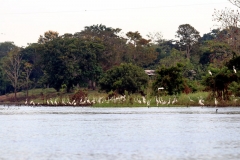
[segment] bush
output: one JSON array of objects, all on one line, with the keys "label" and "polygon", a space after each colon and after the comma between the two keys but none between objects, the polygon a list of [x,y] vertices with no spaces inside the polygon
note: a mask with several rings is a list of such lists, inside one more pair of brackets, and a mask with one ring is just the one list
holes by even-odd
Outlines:
[{"label": "bush", "polygon": [[110,90],[118,92],[119,94],[123,94],[127,91],[129,93],[134,93],[142,91],[147,87],[148,81],[148,76],[143,69],[137,66],[130,63],[124,63],[119,66],[116,66],[106,72],[106,74],[101,78],[99,82],[101,89],[101,90],[105,90],[107,92],[112,91]]}]

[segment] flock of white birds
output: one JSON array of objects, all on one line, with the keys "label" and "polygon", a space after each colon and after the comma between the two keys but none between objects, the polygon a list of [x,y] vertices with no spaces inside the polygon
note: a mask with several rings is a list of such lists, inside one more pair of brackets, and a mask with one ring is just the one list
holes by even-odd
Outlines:
[{"label": "flock of white birds", "polygon": [[[33,101],[28,102],[28,100],[26,100],[25,105],[36,106],[34,105],[39,105],[58,106],[89,106],[97,103],[101,104],[102,103],[121,103],[125,102],[125,101],[130,98],[127,98],[126,95],[122,95],[124,96],[119,96],[105,99],[104,97],[100,97],[89,99],[91,98],[86,97],[78,101],[76,100],[72,100],[72,102],[69,98],[65,99],[61,99],[57,98],[53,100],[52,98],[48,99],[46,102],[46,104],[42,104],[36,103]],[[161,97],[157,97],[156,95],[155,100],[155,102],[153,99],[153,104],[154,102],[157,106],[162,105],[172,105],[178,102],[176,96],[169,98],[166,100],[165,100]],[[143,96],[141,97],[134,98],[134,103],[143,104],[145,104],[149,108],[152,100],[151,99],[147,99]],[[204,106],[204,101],[202,97],[200,97],[202,96],[198,97],[198,103],[200,106]],[[214,103],[216,107],[219,103],[215,97],[214,102]],[[236,73],[237,73],[235,66],[233,66],[233,72]],[[189,97],[188,97],[190,102],[195,102],[194,100]],[[157,91],[165,89],[163,87],[159,87]],[[211,76],[213,75],[211,71],[209,69],[208,72]],[[238,99],[234,99],[235,103],[237,100]]]}]

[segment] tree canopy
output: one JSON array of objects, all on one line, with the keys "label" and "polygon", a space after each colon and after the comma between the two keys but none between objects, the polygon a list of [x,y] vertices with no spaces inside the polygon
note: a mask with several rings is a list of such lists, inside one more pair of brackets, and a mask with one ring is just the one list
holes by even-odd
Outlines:
[{"label": "tree canopy", "polygon": [[107,91],[107,92],[112,91],[116,91],[121,94],[125,93],[124,92],[124,91],[128,91],[130,93],[134,93],[142,91],[142,93],[147,86],[148,82],[148,76],[142,68],[137,66],[130,63],[122,63],[121,65],[117,66],[114,67],[107,71],[104,75],[100,80],[99,82],[101,89]]}]

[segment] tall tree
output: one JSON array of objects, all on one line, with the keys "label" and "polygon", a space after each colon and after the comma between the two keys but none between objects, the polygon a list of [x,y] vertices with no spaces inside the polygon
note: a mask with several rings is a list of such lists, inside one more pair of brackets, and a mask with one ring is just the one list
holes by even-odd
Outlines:
[{"label": "tall tree", "polygon": [[74,34],[76,38],[77,37],[81,39],[86,39],[90,40],[94,42],[99,41],[101,41],[104,46],[104,51],[103,49],[100,55],[98,55],[102,67],[104,71],[108,70],[109,69],[113,66],[118,65],[122,62],[122,57],[124,52],[126,52],[126,39],[118,35],[121,31],[121,29],[117,28],[108,27],[104,25],[101,24],[99,25],[86,26],[83,31]]},{"label": "tall tree", "polygon": [[28,92],[29,88],[30,76],[32,72],[33,68],[33,65],[31,63],[27,62],[26,62],[22,65],[24,65],[23,69],[23,73],[25,77],[26,82],[25,80],[26,85],[25,83],[26,89],[26,97],[28,101]]},{"label": "tall tree", "polygon": [[186,58],[190,59],[190,54],[192,49],[194,45],[194,44],[198,43],[200,37],[199,33],[195,28],[188,24],[182,24],[184,25],[180,25],[178,28],[176,37],[180,39],[179,42],[180,47],[184,49],[186,52]]},{"label": "tall tree", "polygon": [[42,65],[44,72],[44,77],[45,83],[49,84],[58,91],[60,90],[62,85],[65,84],[67,87],[67,91],[69,92],[74,83],[74,81],[81,73],[80,69],[78,64],[81,59],[79,55],[77,53],[76,39],[70,38],[71,39],[67,38],[58,37],[42,45],[41,60],[42,58]]},{"label": "tall tree", "polygon": [[153,43],[149,43],[152,41],[149,39],[142,38],[141,34],[137,31],[135,32],[131,32],[131,31],[126,34],[126,35],[128,38],[128,49],[126,57],[128,57],[129,61],[138,65],[139,66],[146,68],[154,64],[154,62],[157,58],[157,53],[154,47],[152,47]]},{"label": "tall tree", "polygon": [[2,64],[3,70],[5,73],[8,79],[11,83],[14,88],[14,99],[16,102],[17,98],[17,90],[20,86],[19,81],[21,75],[22,59],[22,55],[20,53],[20,48],[16,48],[18,47],[15,48],[9,52],[7,56],[3,58]]},{"label": "tall tree", "polygon": [[228,8],[223,9],[225,10],[215,10],[213,16],[213,20],[219,22],[220,24],[220,30],[217,37],[217,40],[225,43],[229,44],[234,52],[234,56],[236,55],[240,55],[240,44],[239,46],[240,40],[240,30],[239,26],[240,16],[239,12]]}]

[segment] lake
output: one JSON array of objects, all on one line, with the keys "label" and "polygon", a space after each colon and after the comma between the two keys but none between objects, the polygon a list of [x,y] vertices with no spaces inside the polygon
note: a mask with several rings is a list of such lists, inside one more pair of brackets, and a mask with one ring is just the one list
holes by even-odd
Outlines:
[{"label": "lake", "polygon": [[240,108],[228,107],[230,108],[219,108],[216,114],[216,108],[198,107],[183,107],[119,108],[102,108],[80,107],[12,107],[0,106],[0,160],[16,160],[37,159],[50,160],[55,159],[114,160],[172,160],[176,159],[191,160],[195,159],[199,160],[214,159],[222,160],[231,159],[240,159]]}]

